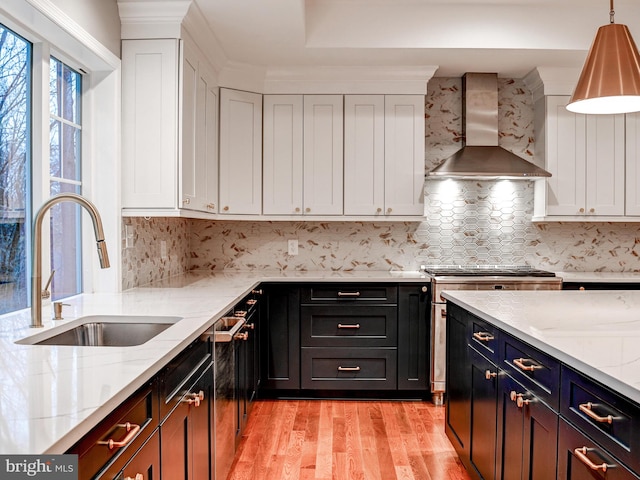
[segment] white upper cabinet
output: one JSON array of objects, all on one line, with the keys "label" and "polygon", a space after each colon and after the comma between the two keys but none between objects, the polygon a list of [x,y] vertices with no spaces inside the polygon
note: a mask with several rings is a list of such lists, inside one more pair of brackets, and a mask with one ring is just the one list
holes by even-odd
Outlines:
[{"label": "white upper cabinet", "polygon": [[344,214],[349,215],[383,215],[385,207],[385,101],[384,95],[346,95],[345,99],[344,126],[345,133],[344,144]]},{"label": "white upper cabinet", "polygon": [[263,101],[263,214],[268,215],[301,215],[303,211],[303,95],[265,95]]},{"label": "white upper cabinet", "polygon": [[546,168],[553,176],[537,183],[534,219],[557,217],[565,219],[584,220],[625,215],[625,120],[624,115],[581,115],[567,111],[565,107],[569,100],[569,96],[545,96],[536,103],[536,151],[544,156]]},{"label": "white upper cabinet", "polygon": [[627,216],[640,216],[640,113],[626,114],[626,207],[625,212]]},{"label": "white upper cabinet", "polygon": [[343,211],[343,95],[304,95],[303,149],[304,153],[303,162],[304,175],[303,189],[304,213],[314,215],[341,215]]},{"label": "white upper cabinet", "polygon": [[180,41],[175,39],[149,40],[122,40],[122,76],[123,158],[122,169],[123,207],[137,209],[174,209],[178,207],[178,73]]},{"label": "white upper cabinet", "polygon": [[169,39],[137,39],[122,41],[123,127],[123,166],[123,207],[127,215],[177,215],[192,216],[194,211],[215,213],[217,200],[217,107],[217,87],[214,76],[198,51],[187,40]]},{"label": "white upper cabinet", "polygon": [[220,213],[227,214],[250,214],[257,215],[261,214],[262,198],[262,95],[249,92],[220,88],[220,184],[219,188],[220,202]]},{"label": "white upper cabinet", "polygon": [[425,140],[424,95],[385,95],[385,215],[395,215],[424,216],[425,146]]}]

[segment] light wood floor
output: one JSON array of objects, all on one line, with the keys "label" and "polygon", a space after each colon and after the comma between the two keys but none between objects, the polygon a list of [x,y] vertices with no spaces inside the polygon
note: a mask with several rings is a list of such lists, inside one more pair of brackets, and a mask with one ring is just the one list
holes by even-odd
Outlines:
[{"label": "light wood floor", "polygon": [[229,479],[274,480],[393,480],[468,480],[469,478],[444,432],[444,407],[435,407],[431,402],[405,401],[302,400],[258,400],[254,406]]}]

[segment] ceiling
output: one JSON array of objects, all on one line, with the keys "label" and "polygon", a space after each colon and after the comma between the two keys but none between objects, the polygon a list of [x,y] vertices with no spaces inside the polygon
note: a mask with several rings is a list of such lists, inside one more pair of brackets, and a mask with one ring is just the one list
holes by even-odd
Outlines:
[{"label": "ceiling", "polygon": [[[502,77],[521,78],[537,66],[580,68],[598,27],[609,22],[609,1],[604,0],[242,0],[194,0],[192,6],[199,9],[229,61],[265,68],[292,68],[358,66],[437,66],[436,76],[460,76],[467,71],[496,72]],[[615,21],[628,26],[634,38],[640,41],[640,2],[636,0],[616,0],[615,5]]]}]

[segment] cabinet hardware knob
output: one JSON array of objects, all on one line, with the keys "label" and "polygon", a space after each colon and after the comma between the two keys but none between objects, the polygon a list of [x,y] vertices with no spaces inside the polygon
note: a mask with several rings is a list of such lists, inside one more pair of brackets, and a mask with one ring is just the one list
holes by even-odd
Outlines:
[{"label": "cabinet hardware knob", "polygon": [[520,359],[515,359],[513,360],[513,364],[523,371],[527,371],[531,372],[537,369],[543,368],[542,366],[534,364],[529,365],[525,365],[524,362],[527,361],[527,362],[531,361],[530,359],[518,358]]},{"label": "cabinet hardware knob", "polygon": [[497,377],[497,373],[495,372],[491,372],[490,370],[486,370],[485,372],[485,376],[486,380],[490,380],[493,378]]},{"label": "cabinet hardware knob", "polygon": [[296,207],[295,210],[296,213],[299,213],[301,211],[300,207]]},{"label": "cabinet hardware knob", "polygon": [[134,476],[136,477],[125,477],[124,480],[144,480],[144,476],[142,473],[138,473]]},{"label": "cabinet hardware knob", "polygon": [[473,334],[473,338],[483,342],[488,342],[494,339],[494,337],[491,333],[487,332],[474,332]]},{"label": "cabinet hardware knob", "polygon": [[311,210],[308,206],[306,209],[305,207],[305,212],[307,213],[311,212]]},{"label": "cabinet hardware knob", "polygon": [[392,212],[392,208],[387,208],[387,209],[386,213],[389,214]]},{"label": "cabinet hardware knob", "polygon": [[262,295],[263,291],[262,289],[255,289],[250,292],[253,294],[258,295]]},{"label": "cabinet hardware knob", "polygon": [[580,208],[579,211],[580,213],[584,213],[585,211],[585,209],[584,208]]},{"label": "cabinet hardware knob", "polygon": [[243,318],[246,317],[247,313],[247,311],[239,310],[234,312],[234,317],[239,317]]},{"label": "cabinet hardware knob", "polygon": [[190,198],[185,198],[187,199],[183,199],[183,204],[188,205],[190,204]]},{"label": "cabinet hardware knob", "polygon": [[337,328],[342,329],[360,329],[360,324],[344,324],[338,323]]},{"label": "cabinet hardware knob", "polygon": [[246,332],[242,333],[239,333],[234,336],[235,341],[236,340],[240,340],[247,341],[248,339],[248,333]]},{"label": "cabinet hardware knob", "polygon": [[595,209],[593,208],[592,208],[588,211],[591,213],[595,213]]},{"label": "cabinet hardware knob", "polygon": [[228,211],[229,210],[229,206],[225,206],[223,209],[224,211]]},{"label": "cabinet hardware knob", "polygon": [[599,465],[592,462],[587,456],[587,452],[591,450],[584,446],[583,447],[574,449],[574,453],[579,460],[588,467],[593,470],[601,470],[605,473],[610,466],[605,463],[599,464]]},{"label": "cabinet hardware knob", "polygon": [[376,211],[377,213],[381,213],[382,212],[382,208],[377,208]]},{"label": "cabinet hardware knob", "polygon": [[187,393],[182,401],[187,404],[192,405],[192,403],[195,407],[199,407],[201,402],[204,400],[204,391],[201,390],[197,393]]},{"label": "cabinet hardware knob", "polygon": [[602,423],[607,423],[612,424],[614,419],[611,414],[604,417],[600,416],[592,410],[594,405],[592,402],[588,402],[584,404],[579,404],[579,410],[586,414],[589,417],[597,422]]},{"label": "cabinet hardware knob", "polygon": [[131,422],[127,422],[123,424],[117,424],[116,428],[124,429],[128,432],[124,439],[119,441],[115,441],[111,439],[104,441],[98,441],[97,444],[103,445],[107,445],[110,450],[117,447],[119,448],[125,446],[133,440],[141,429],[140,425],[129,423]]},{"label": "cabinet hardware knob", "polygon": [[243,329],[252,330],[256,329],[255,328],[255,324],[251,323],[253,324],[247,324],[243,325]]},{"label": "cabinet hardware knob", "polygon": [[515,391],[511,391],[510,394],[510,400],[516,402],[517,408],[521,408],[525,405],[529,405],[532,401],[528,399],[524,399],[524,394],[520,394]]},{"label": "cabinet hardware knob", "polygon": [[338,371],[351,371],[355,372],[360,371],[360,367],[358,366],[352,367],[348,367],[338,366]]},{"label": "cabinet hardware knob", "polygon": [[423,286],[422,285],[421,290],[423,293],[427,293],[428,292],[428,288],[427,286]]},{"label": "cabinet hardware knob", "polygon": [[215,205],[216,204],[210,203],[206,205],[206,208],[211,209],[215,209]]}]

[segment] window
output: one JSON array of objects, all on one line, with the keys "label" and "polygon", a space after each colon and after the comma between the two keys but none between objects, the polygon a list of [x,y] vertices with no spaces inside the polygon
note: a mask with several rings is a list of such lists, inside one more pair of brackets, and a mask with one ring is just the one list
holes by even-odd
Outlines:
[{"label": "window", "polygon": [[29,100],[31,69],[31,45],[26,41],[0,24],[0,313],[28,307],[28,283],[27,254],[30,219],[29,201],[30,195],[30,119]]},{"label": "window", "polygon": [[[32,82],[35,86],[47,80],[32,79],[32,66],[34,60],[30,43],[0,23],[0,314],[28,307],[30,302],[30,270],[29,259],[32,214],[31,193],[43,181],[32,173],[31,148],[33,139],[31,133]],[[49,68],[49,138],[48,161],[49,196],[64,192],[81,193],[82,87],[81,75],[54,57],[39,60]],[[52,207],[50,214],[51,271],[56,271],[51,285],[52,299],[58,299],[79,293],[82,289],[81,208],[73,203],[65,202]],[[46,165],[40,165],[32,170],[46,172]]]}]

